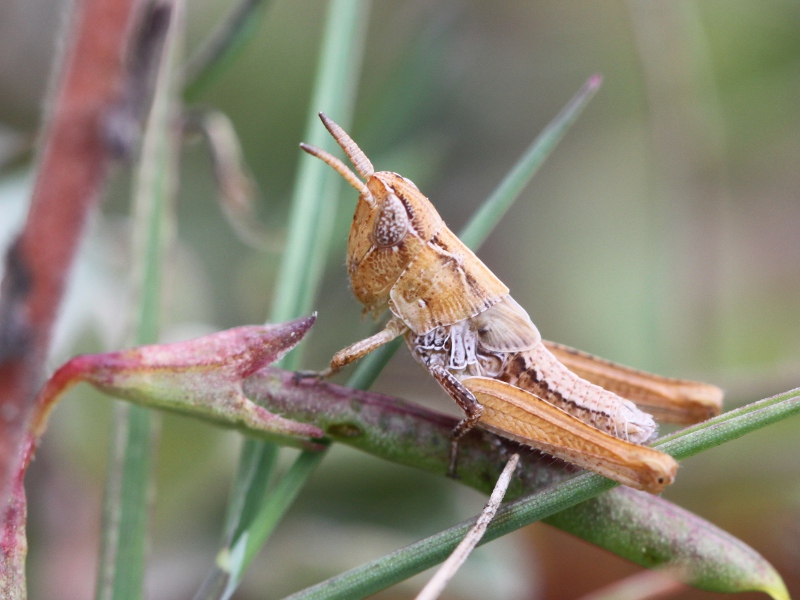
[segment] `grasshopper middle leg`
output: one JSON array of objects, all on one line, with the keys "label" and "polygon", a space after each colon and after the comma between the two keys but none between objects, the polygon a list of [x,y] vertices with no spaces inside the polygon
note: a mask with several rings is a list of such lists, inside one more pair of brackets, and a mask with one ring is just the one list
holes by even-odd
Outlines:
[{"label": "grasshopper middle leg", "polygon": [[483,407],[477,400],[471,391],[466,388],[463,384],[442,365],[434,364],[428,366],[429,370],[433,376],[465,413],[465,418],[460,421],[453,430],[451,434],[450,464],[447,476],[456,477],[458,448],[458,440],[476,426],[484,411]]}]

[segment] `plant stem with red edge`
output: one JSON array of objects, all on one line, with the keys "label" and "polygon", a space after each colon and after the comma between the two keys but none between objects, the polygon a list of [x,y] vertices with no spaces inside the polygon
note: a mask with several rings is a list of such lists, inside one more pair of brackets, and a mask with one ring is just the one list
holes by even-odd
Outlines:
[{"label": "plant stem with red edge", "polygon": [[47,103],[48,111],[38,158],[38,171],[27,220],[23,230],[6,254],[6,271],[0,290],[0,505],[4,506],[12,479],[18,471],[22,455],[20,451],[32,412],[37,388],[41,381],[54,323],[61,303],[68,275],[89,214],[100,198],[111,153],[105,138],[105,120],[116,102],[126,73],[123,58],[140,0],[76,0],[72,17],[68,19],[65,50],[61,55],[57,82]]}]

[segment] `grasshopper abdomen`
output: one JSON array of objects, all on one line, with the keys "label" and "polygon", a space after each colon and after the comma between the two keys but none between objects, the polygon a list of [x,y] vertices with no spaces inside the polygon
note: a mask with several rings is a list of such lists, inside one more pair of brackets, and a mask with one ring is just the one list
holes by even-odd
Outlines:
[{"label": "grasshopper abdomen", "polygon": [[540,342],[533,350],[519,353],[507,361],[507,366],[497,379],[525,390],[576,417],[588,424],[615,437],[639,444],[647,443],[654,438],[657,432],[657,425],[651,415],[637,408],[634,403],[581,378],[568,369]]},{"label": "grasshopper abdomen", "polygon": [[[494,378],[524,390],[572,415],[587,424],[618,438],[637,443],[645,443],[655,436],[657,427],[651,415],[640,410],[630,401],[585,380],[570,371],[545,347],[525,311],[510,297],[478,317],[434,329],[421,336],[409,331],[406,335],[406,342],[415,358],[426,368],[443,367],[459,380],[477,376]],[[509,327],[513,329],[513,334],[501,340]]]}]

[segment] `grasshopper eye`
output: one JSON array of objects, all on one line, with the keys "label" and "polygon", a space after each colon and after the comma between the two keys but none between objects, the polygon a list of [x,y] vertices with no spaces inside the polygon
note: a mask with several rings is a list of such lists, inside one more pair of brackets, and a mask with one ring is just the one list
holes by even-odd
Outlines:
[{"label": "grasshopper eye", "polygon": [[385,247],[394,245],[400,242],[405,236],[408,230],[409,221],[403,204],[395,194],[389,194],[383,202],[378,216],[373,229],[373,240],[376,245]]}]

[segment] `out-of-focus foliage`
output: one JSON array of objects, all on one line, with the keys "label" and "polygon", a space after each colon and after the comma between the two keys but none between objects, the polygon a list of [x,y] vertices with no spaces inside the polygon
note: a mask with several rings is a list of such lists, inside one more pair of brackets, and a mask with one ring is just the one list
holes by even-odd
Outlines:
[{"label": "out-of-focus foliage", "polygon": [[[352,135],[379,168],[399,172],[415,181],[457,231],[536,135],[591,73],[603,73],[604,87],[480,253],[526,308],[544,336],[647,370],[707,380],[725,387],[732,406],[790,388],[800,382],[800,111],[800,6],[788,0],[619,1],[569,2],[374,2]],[[484,499],[460,486],[335,447],[245,581],[240,598],[276,598],[477,513]],[[272,231],[284,226],[315,65],[325,2],[273,0],[254,39],[199,100],[227,113],[240,135],[246,160],[260,187],[259,215]],[[58,409],[30,474],[30,597],[88,598],[94,583],[108,403],[81,386]],[[800,473],[796,456],[800,421],[792,419],[685,462],[667,497],[721,526],[758,549],[779,569],[793,594],[800,594]],[[279,256],[251,249],[237,240],[217,207],[207,155],[198,144],[188,144],[182,163],[177,262],[170,279],[166,323],[170,340],[265,319],[269,309]],[[237,435],[178,417],[166,417],[162,434],[150,586],[154,600],[189,596],[213,559],[239,441]],[[633,567],[543,525],[481,549],[450,591],[454,598],[573,598],[634,571]],[[76,352],[111,348],[119,344],[124,307],[125,223],[128,183],[117,176],[76,271],[53,365]],[[48,0],[0,1],[0,125],[18,134],[33,134],[47,74],[57,8]],[[341,207],[316,327],[306,343],[307,368],[320,368],[335,350],[370,331],[347,287],[343,252],[355,197]],[[450,400],[401,352],[376,388],[452,411]],[[0,172],[0,235],[10,235],[23,193],[18,161]],[[206,0],[189,6],[190,46],[197,44],[226,10],[226,2]],[[0,159],[16,139],[1,133]],[[409,596],[405,587],[381,597]],[[711,597],[688,590],[680,598]]]}]

